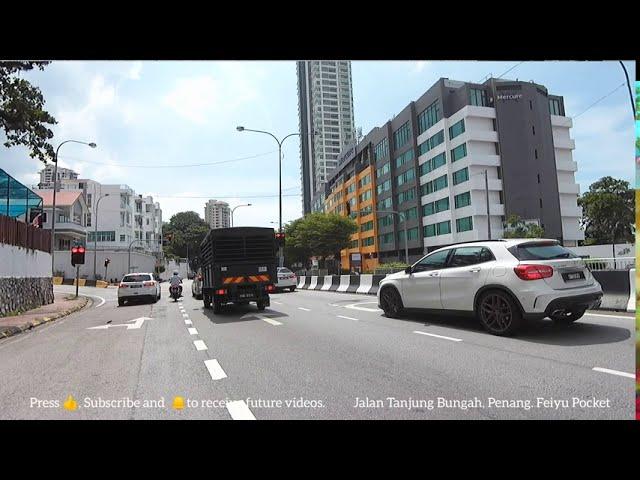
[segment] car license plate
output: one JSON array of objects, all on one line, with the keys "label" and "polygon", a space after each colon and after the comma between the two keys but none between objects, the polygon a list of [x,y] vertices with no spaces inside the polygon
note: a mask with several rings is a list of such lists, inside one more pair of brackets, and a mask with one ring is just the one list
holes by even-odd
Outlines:
[{"label": "car license plate", "polygon": [[571,281],[584,279],[585,277],[583,272],[570,272],[568,273],[563,273],[562,275],[564,280],[567,281]]},{"label": "car license plate", "polygon": [[141,285],[132,285],[128,288],[141,288]]}]

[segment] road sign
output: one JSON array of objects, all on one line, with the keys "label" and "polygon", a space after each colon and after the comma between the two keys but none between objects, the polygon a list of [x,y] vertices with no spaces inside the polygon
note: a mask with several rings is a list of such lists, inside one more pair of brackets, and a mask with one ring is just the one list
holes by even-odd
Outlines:
[{"label": "road sign", "polygon": [[143,324],[145,320],[150,320],[153,318],[147,317],[140,317],[135,319],[127,321],[126,323],[120,324],[111,324],[92,327],[86,329],[107,329],[111,327],[127,327],[126,330],[135,329],[140,329]]}]

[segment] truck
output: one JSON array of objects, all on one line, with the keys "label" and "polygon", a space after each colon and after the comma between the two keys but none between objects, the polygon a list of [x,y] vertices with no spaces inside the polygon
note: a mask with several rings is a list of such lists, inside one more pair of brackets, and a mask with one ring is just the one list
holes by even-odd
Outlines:
[{"label": "truck", "polygon": [[205,309],[213,308],[215,314],[221,313],[224,305],[231,303],[241,305],[256,302],[258,310],[263,310],[270,305],[269,293],[275,292],[277,279],[276,238],[274,230],[270,228],[256,227],[231,227],[211,229],[203,240],[201,246],[202,296]]}]

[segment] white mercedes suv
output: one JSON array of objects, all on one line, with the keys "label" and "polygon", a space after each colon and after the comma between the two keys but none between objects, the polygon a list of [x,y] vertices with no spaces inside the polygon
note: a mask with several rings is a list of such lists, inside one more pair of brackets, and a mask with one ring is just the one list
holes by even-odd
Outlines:
[{"label": "white mercedes suv", "polygon": [[500,240],[471,242],[452,245],[433,251],[404,271],[390,275],[381,280],[377,294],[379,306],[389,318],[398,318],[405,311],[414,309],[445,312],[474,314],[488,332],[497,335],[513,335],[525,320],[548,317],[559,323],[571,323],[583,316],[587,309],[599,306],[603,291],[582,259],[555,240],[541,239],[507,239]]}]

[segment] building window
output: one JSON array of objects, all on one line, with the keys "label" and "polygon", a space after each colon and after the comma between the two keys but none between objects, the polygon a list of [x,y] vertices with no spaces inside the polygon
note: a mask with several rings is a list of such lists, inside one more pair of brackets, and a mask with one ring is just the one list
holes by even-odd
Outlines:
[{"label": "building window", "polygon": [[474,106],[488,106],[486,96],[486,92],[481,89],[470,88],[470,104]]},{"label": "building window", "polygon": [[418,147],[418,154],[421,155],[425,153],[439,145],[444,142],[444,130],[442,130],[437,133],[422,143]]},{"label": "building window", "polygon": [[460,159],[465,157],[467,154],[466,142],[451,150],[451,161],[454,162]]},{"label": "building window", "polygon": [[431,224],[423,227],[423,236],[426,237],[431,237],[436,236],[436,226],[435,224]]},{"label": "building window", "polygon": [[91,219],[91,214],[89,211],[86,215],[86,225],[84,226],[90,227],[91,225],[92,217]]},{"label": "building window", "polygon": [[[404,211],[404,216],[406,220],[411,220],[417,218],[418,214],[418,207],[414,207]],[[402,219],[400,219],[400,222],[402,222]]]},{"label": "building window", "polygon": [[367,190],[359,196],[359,201],[362,202],[369,200],[372,198],[372,192],[370,188],[369,190]]},{"label": "building window", "polygon": [[449,210],[449,197],[445,197],[435,202],[434,203],[435,212],[439,212]]},{"label": "building window", "polygon": [[361,225],[360,230],[362,232],[368,231],[373,229],[374,228],[373,221],[369,221]]},{"label": "building window", "polygon": [[417,119],[418,123],[418,134],[421,134],[429,128],[434,125],[440,120],[441,116],[440,115],[439,102],[440,101],[436,100],[422,112],[418,115]]},{"label": "building window", "polygon": [[[88,194],[87,195],[87,206],[90,207],[92,206],[92,194],[90,193]],[[80,188],[82,188],[81,186]]]},{"label": "building window", "polygon": [[126,239],[125,235],[120,235],[120,242],[125,242],[125,237]]},{"label": "building window", "polygon": [[451,233],[451,222],[449,221],[442,221],[444,222],[437,223],[436,226],[437,235],[442,235]]},{"label": "building window", "polygon": [[394,150],[398,149],[405,145],[409,140],[411,136],[411,133],[409,121],[404,124],[393,133],[393,142]]},{"label": "building window", "polygon": [[381,227],[385,227],[393,225],[394,218],[393,215],[389,215],[382,217],[379,222]]},{"label": "building window", "polygon": [[378,195],[391,189],[391,179],[388,179],[382,183],[377,185],[377,191]]},{"label": "building window", "polygon": [[370,174],[368,174],[361,179],[360,179],[358,183],[358,187],[361,188],[369,184],[371,180]]},{"label": "building window", "polygon": [[468,180],[469,178],[468,172],[468,168],[466,167],[462,169],[457,171],[452,174],[453,182],[454,185],[456,185],[464,182]]},{"label": "building window", "polygon": [[500,204],[504,204],[504,202],[503,191],[502,191],[497,192],[499,193],[499,202]]},{"label": "building window", "polygon": [[392,208],[392,199],[393,198],[389,197],[383,200],[382,200],[377,203],[377,210],[384,210]]},{"label": "building window", "polygon": [[374,158],[376,161],[383,158],[387,157],[389,153],[388,139],[384,138],[382,141],[377,144],[374,148]]},{"label": "building window", "polygon": [[397,168],[410,161],[414,159],[414,154],[413,149],[411,149],[401,155],[397,158],[396,159],[396,168]]},{"label": "building window", "polygon": [[464,119],[461,119],[461,120],[453,125],[449,128],[449,134],[450,140],[461,134],[465,132],[465,124]]},{"label": "building window", "polygon": [[396,182],[397,186],[400,186],[410,181],[415,179],[415,171],[413,167],[405,172],[396,177]]},{"label": "building window", "polygon": [[550,114],[552,115],[556,115],[560,116],[562,115],[561,108],[560,100],[550,98],[549,101]]},{"label": "building window", "polygon": [[382,244],[391,243],[393,240],[393,233],[387,233],[385,234],[379,235],[379,243]]},{"label": "building window", "polygon": [[362,247],[370,246],[374,245],[374,237],[372,236],[370,237],[369,237],[362,239],[361,244]]},{"label": "building window", "polygon": [[95,242],[97,237],[97,242],[115,242],[115,231],[99,231],[97,232],[88,232],[87,238],[87,242]]},{"label": "building window", "polygon": [[376,170],[376,177],[381,177],[386,174],[389,173],[390,169],[390,162],[387,162],[384,164]]},{"label": "building window", "polygon": [[473,225],[472,218],[471,216],[463,218],[459,219],[456,219],[456,231],[459,232],[469,231],[473,229]]},{"label": "building window", "polygon": [[347,191],[348,194],[351,193],[355,192],[356,188],[356,184],[354,183],[353,183],[348,186]]},{"label": "building window", "polygon": [[537,149],[534,149],[535,160],[536,159],[538,159],[538,153]]},{"label": "building window", "polygon": [[471,204],[471,201],[470,192],[464,192],[466,193],[459,194],[454,197],[455,208],[461,208],[467,206]]},{"label": "building window", "polygon": [[535,137],[536,132],[535,134],[535,126],[532,126],[532,133]]},{"label": "building window", "polygon": [[356,239],[357,240],[352,240],[349,245],[349,248],[354,249],[354,248],[358,248],[358,240]]},{"label": "building window", "polygon": [[416,189],[415,187],[408,190],[397,195],[397,204],[399,205],[415,198],[416,193]]},{"label": "building window", "polygon": [[424,175],[446,164],[446,153],[444,152],[428,160],[420,166],[420,176]]}]

